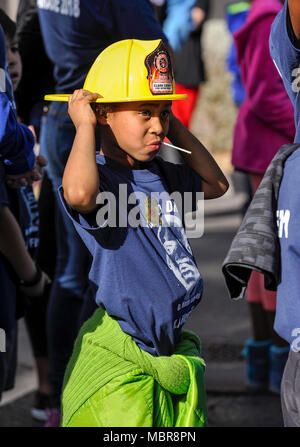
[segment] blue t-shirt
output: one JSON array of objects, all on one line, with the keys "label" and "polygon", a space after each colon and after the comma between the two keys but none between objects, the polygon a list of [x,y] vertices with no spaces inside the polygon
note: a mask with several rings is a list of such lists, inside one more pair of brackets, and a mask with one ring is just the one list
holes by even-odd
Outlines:
[{"label": "blue t-shirt", "polygon": [[[300,210],[300,192],[299,183],[300,161],[300,149],[297,149],[286,161],[277,204],[277,212],[278,234],[280,240],[281,254],[281,280],[277,290],[276,316],[274,328],[279,335],[291,344],[295,342],[300,333],[300,282],[299,278],[300,266],[300,247],[299,232]],[[297,347],[300,351],[300,342]]]},{"label": "blue t-shirt", "polygon": [[[93,259],[89,277],[95,287],[96,301],[98,305],[103,305],[108,313],[116,319],[124,332],[132,336],[140,347],[154,355],[171,355],[183,325],[191,312],[201,299],[203,287],[203,281],[199,272],[178,211],[180,207],[174,193],[182,195],[185,191],[192,191],[195,198],[196,191],[201,191],[201,179],[192,169],[184,165],[174,165],[156,157],[152,162],[145,164],[145,169],[131,170],[104,156],[96,155],[102,191],[111,196],[97,212],[89,216],[75,212],[64,200],[62,189],[60,189],[61,197],[68,214],[72,219],[79,234],[91,253]],[[127,218],[131,224],[127,226]]]},{"label": "blue t-shirt", "polygon": [[87,74],[93,62],[103,49],[117,41],[132,38],[147,40],[162,39],[167,42],[155,14],[152,6],[148,0],[63,0],[52,1],[46,0],[38,0],[37,3],[42,33],[47,55],[54,64],[54,76],[57,84],[56,88],[57,92],[71,92],[75,89],[82,88]]},{"label": "blue t-shirt", "polygon": [[295,112],[295,121],[296,129],[295,142],[300,142],[300,106],[299,99],[300,83],[298,77],[300,73],[300,50],[294,46],[296,39],[294,35],[290,21],[287,5],[287,1],[285,1],[283,8],[276,17],[272,25],[270,36],[270,54],[283,80],[283,82],[289,97],[293,104]]},{"label": "blue t-shirt", "polygon": [[18,122],[15,107],[12,85],[7,66],[5,44],[5,37],[0,24],[0,118],[0,163],[4,164],[6,174],[16,174],[25,173],[33,168],[35,161],[35,156],[33,151],[34,139],[32,132],[24,125]]},{"label": "blue t-shirt", "polygon": [[[278,233],[281,250],[281,280],[277,290],[276,313],[274,328],[279,335],[290,343],[292,347],[300,351],[300,283],[299,279],[300,265],[300,246],[299,235],[300,201],[299,177],[300,167],[300,152],[298,148],[286,161],[280,187],[277,205],[277,215]],[[300,123],[299,90],[297,83],[297,74],[299,74],[300,52],[294,45],[296,41],[290,21],[286,1],[282,10],[273,21],[270,39],[270,49],[271,55],[283,79],[284,84],[295,110],[295,119],[296,129],[295,142],[300,143]]]}]

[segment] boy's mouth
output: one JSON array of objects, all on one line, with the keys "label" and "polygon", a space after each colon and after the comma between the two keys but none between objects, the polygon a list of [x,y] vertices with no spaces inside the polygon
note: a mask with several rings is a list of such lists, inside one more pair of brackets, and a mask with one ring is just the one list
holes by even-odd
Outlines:
[{"label": "boy's mouth", "polygon": [[152,151],[158,151],[161,145],[162,141],[163,140],[157,140],[155,141],[154,141],[148,144],[147,147]]},{"label": "boy's mouth", "polygon": [[19,80],[19,74],[17,73],[12,73],[10,76],[13,83],[14,83]]}]

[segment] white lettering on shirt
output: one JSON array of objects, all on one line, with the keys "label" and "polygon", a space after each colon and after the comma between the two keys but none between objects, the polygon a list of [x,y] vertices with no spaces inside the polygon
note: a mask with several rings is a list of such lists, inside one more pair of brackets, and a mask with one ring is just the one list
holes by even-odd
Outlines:
[{"label": "white lettering on shirt", "polygon": [[300,77],[300,68],[295,68],[292,72],[292,77],[295,77],[295,79],[292,83],[292,88],[293,92],[298,93],[299,93],[300,89],[299,85]]},{"label": "white lettering on shirt", "polygon": [[293,338],[296,338],[292,341],[292,345],[291,346],[293,351],[295,352],[299,352],[300,350],[300,328],[295,328],[294,330],[293,328],[292,334],[291,334]]},{"label": "white lettering on shirt", "polygon": [[41,9],[47,10],[64,15],[77,18],[80,16],[80,0],[38,0],[37,2],[37,6]]},{"label": "white lettering on shirt", "polygon": [[281,238],[283,237],[283,232],[285,238],[288,238],[288,228],[290,217],[290,210],[277,210],[277,219],[278,233],[278,237]]}]

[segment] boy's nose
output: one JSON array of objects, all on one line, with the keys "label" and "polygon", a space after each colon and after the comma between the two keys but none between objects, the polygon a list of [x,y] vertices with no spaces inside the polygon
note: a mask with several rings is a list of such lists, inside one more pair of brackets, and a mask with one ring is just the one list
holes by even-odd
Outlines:
[{"label": "boy's nose", "polygon": [[11,67],[15,65],[16,63],[16,59],[14,55],[11,51],[8,51],[6,57],[7,55],[7,62],[9,67]]},{"label": "boy's nose", "polygon": [[159,117],[153,117],[152,120],[152,131],[158,135],[162,135],[164,133],[164,129],[160,119]]}]

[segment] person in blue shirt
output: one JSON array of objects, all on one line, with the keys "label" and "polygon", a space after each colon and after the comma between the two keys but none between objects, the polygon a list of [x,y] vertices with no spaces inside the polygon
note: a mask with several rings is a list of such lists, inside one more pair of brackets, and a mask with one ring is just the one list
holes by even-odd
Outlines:
[{"label": "person in blue shirt", "polygon": [[[49,393],[48,374],[47,341],[45,324],[46,318],[48,287],[43,295],[38,299],[34,306],[26,306],[26,299],[23,307],[25,322],[29,336],[36,365],[36,370],[38,378],[38,388],[34,396],[34,404],[31,410],[33,417],[47,419],[46,409],[49,405],[47,402],[47,393]],[[44,271],[45,267],[37,255],[45,248],[41,245],[41,239],[39,230],[40,224],[40,212],[37,201],[34,194],[33,187],[29,185],[18,188],[7,188],[7,193],[9,201],[7,212],[12,211],[22,231],[26,246],[35,263]],[[17,24],[0,8],[0,23],[5,34],[7,63],[10,76],[15,94],[23,78],[24,68],[21,55],[19,51],[17,32]],[[24,302],[24,298],[19,292],[17,286],[15,292],[11,291],[6,298],[12,305],[14,295],[15,295],[18,309],[20,307],[19,302]],[[35,134],[38,134],[38,128],[32,125],[33,121],[28,120],[26,124],[30,124],[30,128],[34,127]],[[23,122],[19,114],[19,108],[20,102],[16,99],[18,119]],[[47,257],[51,259],[51,248],[47,247]],[[30,108],[32,99],[22,106]],[[27,90],[28,96],[32,96],[32,87]],[[47,219],[47,224],[50,231],[50,223]],[[39,35],[35,34],[35,43]],[[33,57],[36,57],[36,52],[33,50]],[[22,264],[29,265],[23,259]],[[32,70],[36,71],[40,74],[40,70]],[[27,22],[29,21],[28,16],[26,16]],[[43,183],[45,179],[43,172]],[[49,199],[47,205],[50,206]],[[31,64],[31,68],[35,67]]]},{"label": "person in blue shirt", "polygon": [[[184,95],[176,95],[171,60],[162,40],[146,41],[129,39],[112,45],[104,50],[91,69],[89,75],[99,87],[97,93],[81,89],[69,96],[69,113],[77,130],[73,145],[64,173],[61,194],[65,209],[93,257],[89,276],[96,289],[96,303],[105,309],[108,315],[117,321],[123,332],[131,336],[140,349],[154,356],[169,356],[173,354],[185,321],[202,298],[203,283],[185,232],[184,219],[173,194],[177,193],[185,201],[184,192],[189,191],[193,197],[191,210],[196,210],[196,193],[202,191],[206,200],[222,196],[228,188],[227,180],[213,158],[204,147],[172,113],[172,100],[183,99]],[[157,156],[161,143],[166,136],[178,147],[191,151],[191,154],[183,154],[186,164],[178,165],[167,162]],[[94,135],[97,122],[101,125],[101,146],[97,149]],[[84,382],[89,382],[89,373],[80,370],[79,374]],[[120,64],[120,72],[115,73],[114,61],[118,60]],[[130,400],[126,399],[123,403],[125,410]],[[105,84],[109,78],[114,88]],[[108,197],[108,205],[101,201]],[[84,408],[80,411],[84,421]],[[101,103],[97,103],[98,98],[103,98]],[[96,102],[91,109],[90,102]]]},{"label": "person in blue shirt", "polygon": [[[14,378],[13,365],[16,352],[15,347],[16,327],[16,294],[17,288],[30,296],[41,296],[48,279],[35,264],[26,247],[20,227],[11,209],[6,184],[7,183],[14,187],[29,185],[35,180],[40,180],[40,175],[35,164],[36,158],[33,151],[34,139],[32,132],[28,127],[18,122],[16,113],[13,93],[12,82],[10,78],[6,57],[6,46],[4,32],[0,24],[0,114],[1,118],[0,127],[0,277],[1,289],[0,312],[0,328],[6,331],[6,352],[0,352],[0,400],[3,389],[13,388]],[[39,159],[40,164],[44,164],[45,160]],[[17,75],[18,70],[14,71]]]},{"label": "person in blue shirt", "polygon": [[[227,66],[228,70],[232,73],[233,79],[231,85],[231,89],[232,97],[237,107],[240,107],[244,101],[245,97],[245,90],[242,83],[241,78],[240,69],[237,62],[236,49],[233,41],[232,43],[227,57]],[[231,33],[231,35],[241,28],[245,23],[250,9],[250,5],[251,1],[237,1],[227,5],[225,11],[225,17],[229,32]]]},{"label": "person in blue shirt", "polygon": [[[300,427],[300,392],[299,388],[300,378],[300,283],[299,279],[300,259],[299,231],[300,197],[299,189],[300,153],[298,148],[286,161],[279,193],[277,207],[278,235],[280,240],[281,254],[281,280],[277,290],[277,302],[275,323],[274,327],[280,336],[290,343],[291,348],[284,372],[281,388],[281,398],[284,421],[285,426]],[[270,52],[274,62],[283,80],[287,92],[294,106],[296,130],[295,143],[300,143],[300,113],[298,76],[300,72],[300,3],[296,0],[286,0],[282,11],[278,14],[273,23],[270,38]]]},{"label": "person in blue shirt", "polygon": [[[90,255],[63,211],[57,192],[72,145],[75,135],[75,128],[67,113],[67,104],[63,102],[54,102],[50,104],[47,116],[43,118],[40,139],[41,153],[48,158],[47,174],[52,182],[56,198],[56,225],[57,257],[56,272],[49,301],[47,326],[49,342],[50,376],[49,376],[52,387],[52,404],[47,425],[53,426],[58,425],[61,390],[66,365],[72,351],[74,341],[81,323],[94,309],[94,292],[87,278],[90,264]],[[155,16],[152,6],[148,0],[124,0],[96,1],[92,0],[64,2],[53,2],[38,0],[37,3],[41,27],[46,53],[54,65],[55,92],[71,92],[82,87],[89,68],[100,51],[115,41],[130,38],[152,39],[161,38],[168,42]],[[100,142],[99,127],[96,131],[98,146]]]}]

